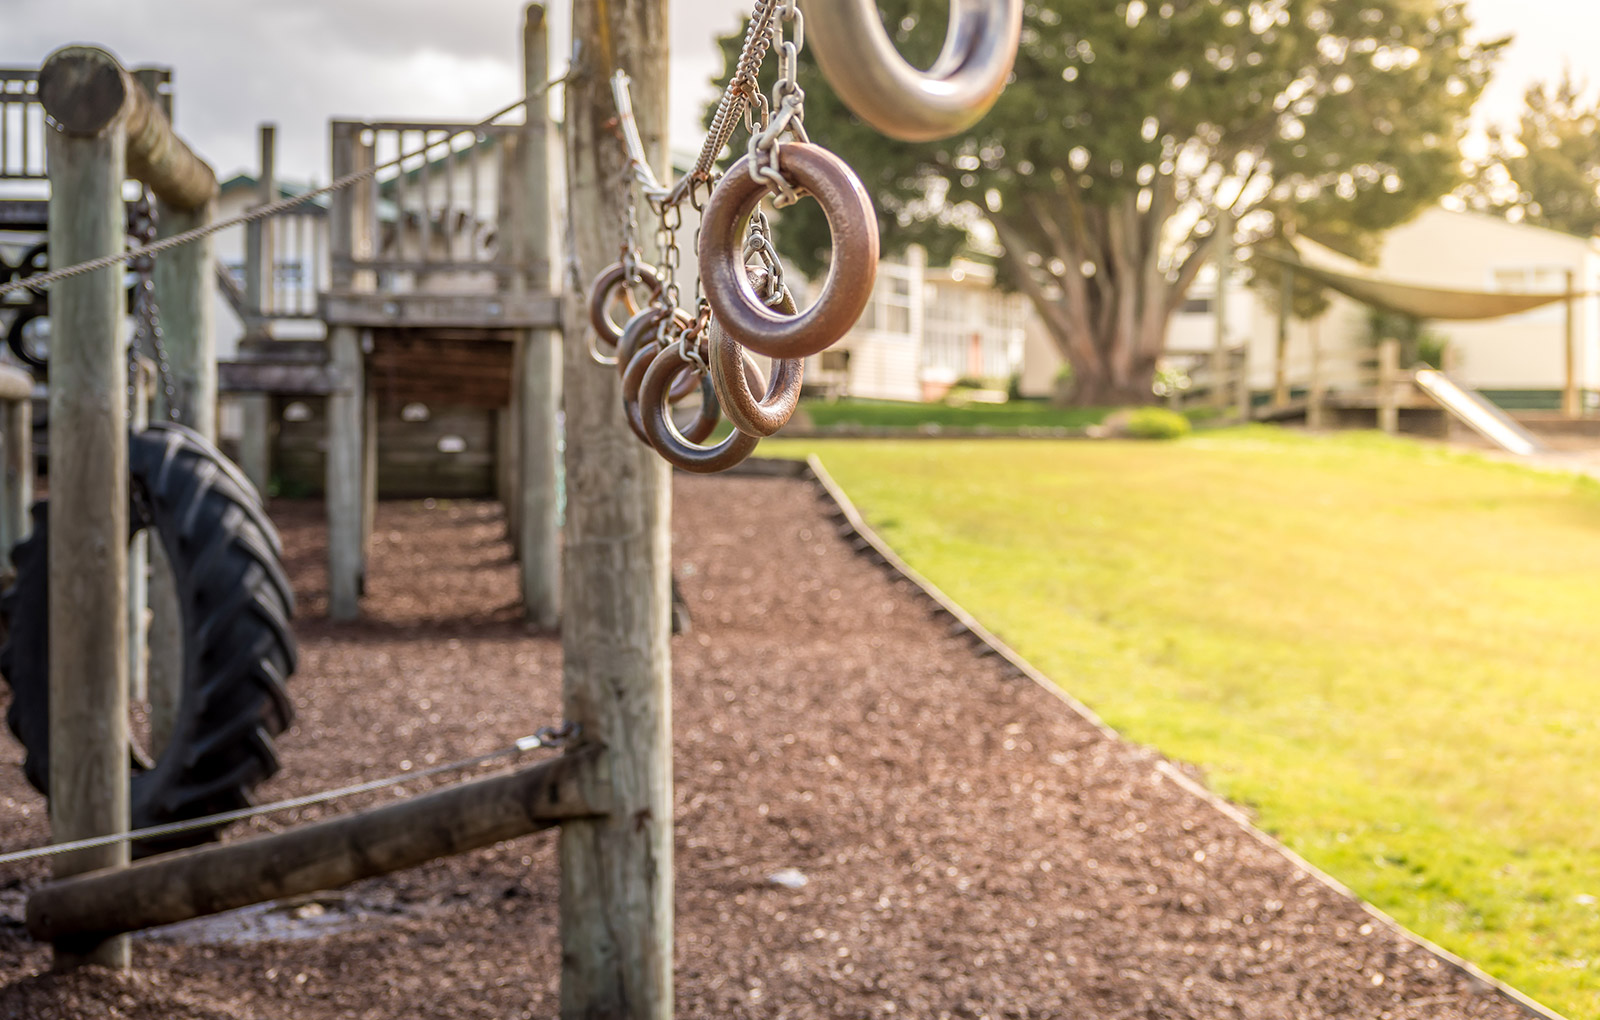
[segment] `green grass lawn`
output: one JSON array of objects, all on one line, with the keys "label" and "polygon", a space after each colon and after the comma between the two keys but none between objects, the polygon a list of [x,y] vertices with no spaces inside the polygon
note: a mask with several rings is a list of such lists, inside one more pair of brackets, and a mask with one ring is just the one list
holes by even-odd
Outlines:
[{"label": "green grass lawn", "polygon": [[849,399],[832,402],[806,401],[802,407],[815,426],[824,427],[843,425],[916,428],[927,425],[937,425],[943,428],[978,428],[1009,429],[1046,427],[1079,429],[1099,423],[1109,412],[1106,408],[1059,408],[1040,400],[1020,400],[999,404],[974,403],[961,406],[939,404]]},{"label": "green grass lawn", "polygon": [[1317,439],[1259,428],[1225,431],[1180,442],[772,442],[763,453],[816,451],[870,520],[906,559],[1126,736],[1203,767],[1214,788],[1255,811],[1260,825],[1407,925],[1574,1018],[1600,1017],[1600,519],[1600,485],[1365,434]]}]

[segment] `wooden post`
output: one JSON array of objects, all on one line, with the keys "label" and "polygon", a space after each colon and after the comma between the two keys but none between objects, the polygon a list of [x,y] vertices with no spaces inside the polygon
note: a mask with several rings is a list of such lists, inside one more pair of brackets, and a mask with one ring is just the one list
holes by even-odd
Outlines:
[{"label": "wooden post", "polygon": [[1577,419],[1582,417],[1583,411],[1578,383],[1577,358],[1577,337],[1576,316],[1577,308],[1576,273],[1569,268],[1566,272],[1565,333],[1564,364],[1564,384],[1562,400],[1562,413],[1566,419]]},{"label": "wooden post", "polygon": [[[130,701],[147,702],[150,671],[147,652],[149,631],[147,611],[150,600],[150,533],[145,530],[132,537],[128,544],[127,644]],[[141,432],[148,427],[151,395],[151,364],[142,357],[133,375],[132,392],[128,394],[130,402],[130,428],[135,432]]]},{"label": "wooden post", "polygon": [[1306,423],[1308,429],[1316,430],[1325,427],[1326,405],[1326,385],[1320,340],[1320,323],[1314,319],[1310,324],[1309,372]]},{"label": "wooden post", "polygon": [[1210,361],[1213,391],[1212,400],[1214,407],[1220,411],[1227,408],[1231,395],[1227,383],[1229,362],[1227,308],[1229,276],[1232,268],[1234,220],[1230,211],[1219,210],[1215,227],[1214,254],[1213,261],[1216,274],[1216,284],[1213,301],[1215,324],[1214,345]]},{"label": "wooden post", "polygon": [[[245,276],[246,338],[271,335],[264,317],[268,307],[275,255],[270,220],[250,222],[246,227]],[[239,446],[241,468],[264,498],[270,488],[272,431],[271,398],[269,394],[243,394],[236,397],[244,420]],[[275,172],[275,124],[266,123],[259,126],[257,204],[272,202],[277,196]]]},{"label": "wooden post", "polygon": [[[245,275],[244,287],[247,312],[254,320],[246,323],[246,333],[265,332],[264,316],[273,310],[275,271],[275,256],[271,219],[254,221],[246,225]],[[259,170],[256,189],[256,204],[264,205],[277,199],[277,186],[275,176],[275,124],[265,122],[259,126],[258,156]]]},{"label": "wooden post", "polygon": [[[537,627],[552,631],[560,620],[561,545],[557,467],[558,449],[558,416],[562,401],[561,333],[550,329],[535,329],[524,332],[518,361],[521,402],[518,432],[518,520],[521,585],[527,618]],[[524,260],[521,276],[528,290],[548,292],[555,290],[551,202],[548,32],[544,6],[534,3],[526,8],[523,40],[526,120],[518,148],[523,184],[522,200],[518,205]]]},{"label": "wooden post", "polygon": [[365,398],[364,359],[357,327],[336,324],[329,329],[330,363],[350,385],[348,389],[327,396],[327,422],[326,493],[329,553],[329,616],[336,620],[353,620],[359,616],[359,600],[364,581],[365,483]]},{"label": "wooden post", "polygon": [[1274,385],[1272,406],[1277,410],[1288,406],[1290,393],[1286,368],[1294,290],[1294,272],[1291,266],[1283,265],[1281,269],[1276,343],[1274,357]]},{"label": "wooden post", "polygon": [[[375,467],[375,456],[369,456],[369,418],[363,335],[356,327],[332,322],[328,327],[329,360],[349,388],[327,396],[327,450],[325,497],[328,517],[329,565],[329,616],[337,620],[352,620],[359,616],[359,599],[364,586],[366,538],[368,527],[369,463]],[[373,190],[369,181],[333,195],[329,224],[330,239],[331,289],[336,292],[373,286],[371,270],[355,271],[349,264],[350,258],[373,257]],[[373,144],[362,139],[361,125],[337,120],[331,126],[332,171],[335,178],[371,165]]]},{"label": "wooden post", "polygon": [[1250,350],[1248,342],[1230,352],[1234,371],[1232,378],[1234,386],[1234,400],[1238,408],[1238,418],[1241,423],[1249,423],[1253,417],[1252,399],[1249,372],[1249,360]]},{"label": "wooden post", "polygon": [[1387,434],[1393,435],[1399,432],[1399,387],[1401,378],[1399,362],[1400,346],[1398,339],[1384,338],[1379,345],[1377,392],[1377,409],[1378,427]]},{"label": "wooden post", "polygon": [[0,427],[3,431],[0,462],[3,466],[3,489],[0,493],[0,574],[11,571],[11,551],[31,530],[29,514],[33,498],[32,415],[33,377],[25,371],[7,366],[0,366]]},{"label": "wooden post", "polygon": [[[51,452],[48,559],[50,580],[49,641],[50,748],[49,803],[52,840],[63,841],[127,830],[129,819],[127,634],[126,630],[128,497],[123,296],[120,271],[104,270],[60,281],[53,289],[50,407]],[[64,129],[47,133],[47,168],[50,180],[49,245],[55,265],[67,265],[124,250],[125,220],[122,191],[126,162],[126,141],[119,103],[93,132],[75,132],[47,102],[46,108]],[[64,969],[86,962],[125,968],[130,961],[126,939],[117,938],[57,949],[55,965]],[[128,864],[128,846],[118,844],[55,857],[57,876]]]},{"label": "wooden post", "polygon": [[44,885],[28,898],[26,924],[35,937],[74,941],[89,940],[207,915],[260,902],[324,890],[486,846],[606,810],[607,793],[596,779],[597,753],[591,748],[501,775],[450,786],[402,801],[243,841],[158,856],[126,869],[92,874]]},{"label": "wooden post", "polygon": [[[584,736],[606,744],[614,812],[606,819],[565,824],[560,834],[562,967],[561,1016],[566,1020],[664,1020],[671,1016],[673,871],[670,711],[670,476],[665,464],[631,434],[621,414],[618,373],[594,365],[586,351],[577,300],[565,303],[569,317],[564,346],[567,504],[563,627],[565,719],[582,725]],[[608,80],[611,68],[625,69],[634,80],[633,98],[646,152],[663,178],[668,170],[667,0],[612,0],[573,5],[573,38],[585,56],[581,72],[567,82],[567,165],[576,259],[590,273],[614,259],[622,208],[617,186],[625,158],[614,134],[615,111]]]},{"label": "wooden post", "polygon": [[[364,595],[366,578],[365,560],[375,528],[378,493],[378,403],[371,376],[364,374],[361,392],[362,408],[361,540],[362,562],[360,593]],[[360,333],[362,354],[370,352],[372,345],[372,331],[364,328]]]}]

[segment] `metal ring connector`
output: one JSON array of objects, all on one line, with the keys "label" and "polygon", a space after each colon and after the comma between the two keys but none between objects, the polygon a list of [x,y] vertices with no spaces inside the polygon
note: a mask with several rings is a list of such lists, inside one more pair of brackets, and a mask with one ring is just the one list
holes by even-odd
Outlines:
[{"label": "metal ring connector", "polygon": [[812,49],[830,85],[852,112],[884,134],[904,141],[930,141],[961,133],[982,118],[1002,92],[1018,52],[1024,0],[951,0],[949,26],[940,56],[926,73],[914,69],[899,55],[884,28],[874,0],[807,0]]},{"label": "metal ring connector", "polygon": [[731,167],[708,201],[702,221],[702,242],[699,260],[702,284],[714,317],[731,340],[753,351],[777,359],[802,358],[823,351],[844,335],[855,323],[871,297],[879,255],[877,219],[871,200],[858,178],[840,158],[815,144],[792,142],[783,144],[777,153],[781,171],[820,203],[832,233],[832,254],[829,270],[814,304],[798,316],[771,311],[752,287],[742,258],[748,222],[769,189],[751,178],[747,156]]}]

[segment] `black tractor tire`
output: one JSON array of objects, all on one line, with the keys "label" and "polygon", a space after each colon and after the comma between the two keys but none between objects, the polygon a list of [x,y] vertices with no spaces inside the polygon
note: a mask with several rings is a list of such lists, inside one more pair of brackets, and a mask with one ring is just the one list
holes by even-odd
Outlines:
[{"label": "black tractor tire", "polygon": [[[297,664],[297,649],[290,626],[294,596],[281,564],[282,542],[262,507],[259,495],[238,469],[199,434],[181,426],[162,424],[129,436],[130,531],[151,528],[171,563],[181,608],[184,660],[178,715],[169,744],[148,768],[135,767],[130,790],[132,827],[138,829],[250,806],[252,789],[280,769],[272,739],[287,729],[294,715],[285,684]],[[13,691],[6,723],[26,748],[25,776],[36,789],[49,794],[47,502],[39,501],[32,509],[33,533],[13,551],[15,582],[0,598],[8,636],[0,651],[0,669]],[[219,826],[134,843],[136,857],[216,839]]]}]

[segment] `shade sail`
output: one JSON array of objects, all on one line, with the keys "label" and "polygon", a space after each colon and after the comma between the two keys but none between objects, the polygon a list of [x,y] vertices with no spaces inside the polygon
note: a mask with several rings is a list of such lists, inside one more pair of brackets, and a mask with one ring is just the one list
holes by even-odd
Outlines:
[{"label": "shade sail", "polygon": [[1460,290],[1405,282],[1385,275],[1314,242],[1298,237],[1289,239],[1288,244],[1257,248],[1255,256],[1301,273],[1338,292],[1373,307],[1426,320],[1457,321],[1487,320],[1520,313],[1567,300],[1567,293]]}]

